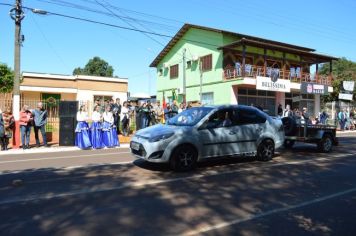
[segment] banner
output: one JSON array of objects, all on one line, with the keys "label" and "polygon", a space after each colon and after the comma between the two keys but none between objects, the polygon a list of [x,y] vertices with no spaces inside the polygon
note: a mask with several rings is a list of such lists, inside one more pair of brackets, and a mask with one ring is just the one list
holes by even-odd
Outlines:
[{"label": "banner", "polygon": [[263,90],[281,92],[290,92],[290,80],[277,79],[276,78],[274,82],[270,77],[265,77],[257,76],[256,80],[256,89],[259,90]]},{"label": "banner", "polygon": [[352,92],[354,91],[354,87],[355,81],[343,81],[343,87],[345,91],[348,91]]},{"label": "banner", "polygon": [[339,93],[338,99],[339,98],[341,100],[347,100],[352,101],[353,99],[353,94]]},{"label": "banner", "polygon": [[328,93],[328,86],[326,85],[312,83],[306,82],[302,82],[301,85],[301,94],[316,94],[327,95]]}]

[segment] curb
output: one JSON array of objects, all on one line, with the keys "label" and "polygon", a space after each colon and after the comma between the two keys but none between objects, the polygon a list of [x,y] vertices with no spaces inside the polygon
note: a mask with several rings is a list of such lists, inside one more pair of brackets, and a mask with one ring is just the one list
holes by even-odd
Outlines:
[{"label": "curb", "polygon": [[[77,147],[62,147],[57,146],[53,147],[47,147],[49,148],[44,147],[28,149],[25,150],[21,149],[11,149],[7,151],[0,151],[0,156],[11,155],[22,154],[26,155],[25,154],[44,153],[60,152],[77,151],[81,151],[81,149]],[[120,146],[119,147],[111,148],[97,149],[100,150],[118,149],[125,148],[129,148],[129,144],[125,143],[124,144],[120,144]]]}]

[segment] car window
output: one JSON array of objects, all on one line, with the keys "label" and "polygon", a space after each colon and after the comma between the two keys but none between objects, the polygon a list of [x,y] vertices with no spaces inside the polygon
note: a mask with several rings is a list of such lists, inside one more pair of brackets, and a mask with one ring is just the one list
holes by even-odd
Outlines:
[{"label": "car window", "polygon": [[266,122],[266,118],[261,114],[257,111],[248,109],[239,109],[236,117],[234,118],[236,119],[238,124],[240,125],[249,124],[255,124],[264,123]]},{"label": "car window", "polygon": [[225,127],[229,127],[233,125],[232,117],[232,113],[233,114],[231,109],[225,109],[217,111],[210,116],[207,124],[207,128],[216,128]]},{"label": "car window", "polygon": [[168,125],[181,126],[193,126],[195,125],[210,112],[213,108],[205,107],[196,107],[188,109],[187,109],[166,121],[167,126]]}]

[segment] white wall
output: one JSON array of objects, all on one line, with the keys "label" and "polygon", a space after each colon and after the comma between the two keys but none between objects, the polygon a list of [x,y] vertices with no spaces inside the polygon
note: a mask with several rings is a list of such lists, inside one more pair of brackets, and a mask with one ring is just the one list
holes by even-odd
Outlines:
[{"label": "white wall", "polygon": [[112,96],[114,99],[119,98],[120,98],[121,103],[122,103],[127,100],[127,93],[125,92],[119,92],[101,91],[83,90],[78,90],[77,96],[76,99],[78,101],[93,101],[95,95],[110,96]]}]

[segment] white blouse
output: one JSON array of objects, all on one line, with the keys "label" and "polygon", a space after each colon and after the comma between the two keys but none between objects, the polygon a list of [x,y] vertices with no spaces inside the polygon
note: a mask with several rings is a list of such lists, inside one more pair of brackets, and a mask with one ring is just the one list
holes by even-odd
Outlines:
[{"label": "white blouse", "polygon": [[87,121],[88,119],[88,113],[86,112],[82,112],[78,111],[77,114],[77,121],[79,122],[83,121]]},{"label": "white blouse", "polygon": [[93,122],[97,122],[101,120],[101,116],[100,112],[94,111],[92,115],[92,120]]},{"label": "white blouse", "polygon": [[128,119],[129,118],[128,113],[129,113],[129,109],[126,107],[122,106],[121,111],[120,117],[121,121],[122,121],[125,116],[126,114]]},{"label": "white blouse", "polygon": [[112,124],[114,123],[114,120],[112,112],[104,112],[103,115],[103,120]]}]

